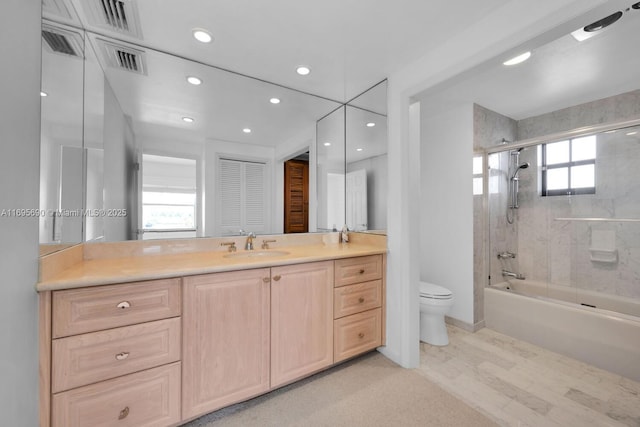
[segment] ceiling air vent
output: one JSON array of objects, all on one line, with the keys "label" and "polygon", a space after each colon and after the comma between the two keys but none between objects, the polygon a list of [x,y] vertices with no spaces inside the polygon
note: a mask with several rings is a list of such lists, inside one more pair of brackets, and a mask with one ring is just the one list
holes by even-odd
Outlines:
[{"label": "ceiling air vent", "polygon": [[103,53],[107,64],[111,67],[143,75],[147,75],[145,53],[140,50],[116,44],[100,39],[98,41]]},{"label": "ceiling air vent", "polygon": [[83,38],[79,33],[48,25],[42,25],[42,37],[45,42],[44,45],[50,52],[67,55],[78,57],[83,57]]},{"label": "ceiling air vent", "polygon": [[138,14],[136,5],[133,0],[83,0],[82,5],[91,24],[101,28],[117,32],[119,34],[123,34],[142,39],[142,34],[140,28]]}]

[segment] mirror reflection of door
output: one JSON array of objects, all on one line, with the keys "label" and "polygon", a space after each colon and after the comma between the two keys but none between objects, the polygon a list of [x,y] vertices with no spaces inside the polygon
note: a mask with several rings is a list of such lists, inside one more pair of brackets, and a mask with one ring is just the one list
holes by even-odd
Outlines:
[{"label": "mirror reflection of door", "polygon": [[363,231],[367,230],[368,224],[367,193],[367,176],[366,169],[362,169],[352,172],[348,172],[346,176],[346,223],[349,230],[358,231]]},{"label": "mirror reflection of door", "polygon": [[304,233],[308,232],[309,178],[309,160],[293,159],[284,162],[284,233]]},{"label": "mirror reflection of door", "polygon": [[193,159],[160,155],[143,154],[139,170],[141,184],[140,223],[138,238],[143,240],[175,238],[191,238],[197,236],[197,162]]},{"label": "mirror reflection of door", "polygon": [[331,227],[330,230],[337,231],[341,229],[342,225],[346,224],[345,219],[345,176],[343,173],[333,172],[328,172],[326,181],[327,183],[327,194],[332,195],[327,200],[327,213],[327,224]]}]

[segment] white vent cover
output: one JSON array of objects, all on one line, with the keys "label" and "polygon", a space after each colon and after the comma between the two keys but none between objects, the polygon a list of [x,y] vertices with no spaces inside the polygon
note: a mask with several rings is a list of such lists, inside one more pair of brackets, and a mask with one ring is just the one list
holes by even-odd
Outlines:
[{"label": "white vent cover", "polygon": [[42,25],[42,37],[45,43],[43,44],[49,52],[73,56],[83,58],[84,44],[82,35],[76,32],[45,24]]},{"label": "white vent cover", "polygon": [[101,39],[97,39],[105,59],[108,66],[119,69],[143,75],[147,75],[147,70],[145,52],[140,50],[106,41]]},{"label": "white vent cover", "polygon": [[98,27],[137,38],[142,40],[142,33],[140,27],[138,13],[136,5],[133,0],[83,0],[81,4],[90,23]]}]

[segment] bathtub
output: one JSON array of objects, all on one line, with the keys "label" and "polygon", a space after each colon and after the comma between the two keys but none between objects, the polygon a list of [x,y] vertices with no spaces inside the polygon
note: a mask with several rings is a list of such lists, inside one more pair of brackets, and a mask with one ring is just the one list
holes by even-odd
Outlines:
[{"label": "bathtub", "polygon": [[[635,301],[593,292],[577,290],[573,288],[543,284],[526,280],[522,281],[513,280],[484,288],[485,323],[488,328],[574,358],[640,382],[640,316],[630,313],[640,313],[640,305]],[[610,310],[625,311],[625,313],[614,312]]]}]

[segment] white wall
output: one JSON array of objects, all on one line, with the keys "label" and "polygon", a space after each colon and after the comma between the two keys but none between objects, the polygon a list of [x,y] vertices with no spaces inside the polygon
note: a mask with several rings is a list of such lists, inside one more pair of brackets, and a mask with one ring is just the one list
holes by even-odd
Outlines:
[{"label": "white wall", "polygon": [[469,27],[465,31],[442,43],[417,60],[389,74],[388,96],[389,174],[388,226],[387,315],[387,346],[381,351],[393,360],[405,367],[416,367],[419,362],[419,331],[415,326],[419,318],[417,283],[419,279],[419,237],[415,230],[419,228],[419,203],[414,196],[419,192],[420,167],[414,163],[420,158],[420,144],[410,138],[410,106],[412,98],[421,92],[508,50],[514,50],[521,44],[602,3],[607,0],[541,0],[535,2],[511,1]]},{"label": "white wall", "polygon": [[134,191],[135,173],[134,167],[135,157],[135,143],[132,132],[112,89],[105,78],[104,83],[104,203],[105,209],[127,209],[128,216],[124,217],[113,216],[104,218],[104,233],[106,241],[120,241],[134,238],[133,230],[136,226],[134,219],[136,206],[131,204],[129,194]]},{"label": "white wall", "polygon": [[433,116],[421,116],[421,182],[420,205],[420,279],[443,286],[451,290],[454,295],[454,304],[448,316],[473,325],[474,292],[473,279],[473,205],[472,182],[473,130],[473,105],[466,104]]},{"label": "white wall", "polygon": [[[0,183],[0,209],[38,208],[40,116],[40,57],[41,43],[40,0],[5,0],[0,18],[0,53],[3,58],[11,58],[11,63],[4,62],[0,70]],[[2,275],[2,285],[0,289],[0,340],[2,347],[0,354],[0,404],[1,424],[14,427],[30,427],[38,425],[38,398],[37,295],[34,288],[38,275],[38,217],[26,218],[0,216],[0,271]]]}]

